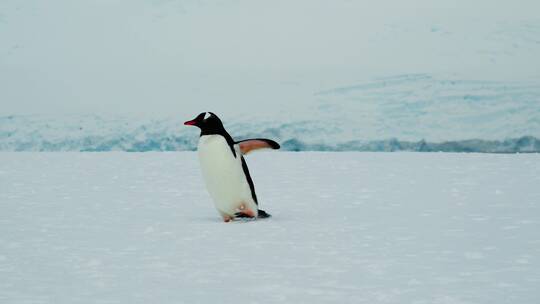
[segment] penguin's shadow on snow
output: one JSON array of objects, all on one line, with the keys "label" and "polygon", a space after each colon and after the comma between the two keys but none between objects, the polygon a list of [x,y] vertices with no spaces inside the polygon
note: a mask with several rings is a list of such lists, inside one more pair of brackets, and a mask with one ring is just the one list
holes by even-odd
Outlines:
[{"label": "penguin's shadow on snow", "polygon": [[224,222],[221,218],[217,217],[207,216],[203,216],[205,217],[199,217],[193,218],[189,221],[191,222],[195,222],[202,223],[200,222],[209,223],[216,223],[225,225],[244,224],[272,221],[272,219],[237,219],[230,222]]}]

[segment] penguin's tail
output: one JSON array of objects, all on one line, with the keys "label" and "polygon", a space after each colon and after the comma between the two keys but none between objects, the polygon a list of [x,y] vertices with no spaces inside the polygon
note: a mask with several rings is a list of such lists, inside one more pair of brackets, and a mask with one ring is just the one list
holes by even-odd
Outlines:
[{"label": "penguin's tail", "polygon": [[271,214],[270,214],[263,210],[259,209],[258,212],[258,218],[267,218],[271,217]]},{"label": "penguin's tail", "polygon": [[263,219],[271,217],[271,214],[268,213],[263,210],[260,210],[259,208],[257,217],[255,217],[252,215],[240,212],[237,212],[235,215],[236,218],[247,219],[254,219],[258,218],[259,219]]}]

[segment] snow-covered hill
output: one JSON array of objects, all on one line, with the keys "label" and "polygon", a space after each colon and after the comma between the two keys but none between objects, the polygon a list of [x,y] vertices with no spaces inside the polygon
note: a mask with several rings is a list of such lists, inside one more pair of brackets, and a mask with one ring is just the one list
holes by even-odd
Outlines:
[{"label": "snow-covered hill", "polygon": [[180,123],[203,111],[212,111],[220,115],[235,137],[266,136],[276,138],[290,150],[365,150],[538,151],[536,138],[540,138],[540,38],[540,2],[532,0],[494,2],[485,0],[426,1],[311,0],[293,1],[148,0],[84,1],[32,1],[2,0],[0,7],[0,151],[107,151],[188,150],[194,148],[195,132],[184,128]]},{"label": "snow-covered hill", "polygon": [[[185,115],[210,109],[229,117],[255,114],[259,118],[293,115],[310,116],[318,113],[309,111],[314,104],[313,94],[326,92],[339,95],[346,91],[367,102],[359,89],[372,82],[393,84],[387,96],[380,91],[370,90],[378,98],[367,103],[379,103],[378,97],[404,97],[411,106],[418,107],[413,97],[419,97],[421,102],[432,95],[445,98],[444,111],[452,99],[470,95],[472,101],[483,87],[482,95],[509,100],[510,90],[525,96],[540,82],[540,33],[540,2],[534,0],[504,1],[474,0],[433,1],[365,0],[300,0],[296,1],[196,0],[35,1],[1,0],[0,8],[0,115],[99,113],[118,115],[144,113]],[[398,85],[394,75],[411,75],[421,86]],[[380,111],[375,118],[393,117]],[[456,91],[445,92],[448,86],[456,86]],[[459,135],[457,139],[469,138],[468,134]],[[519,109],[524,101],[517,99]],[[458,103],[452,112],[460,111]],[[399,134],[386,135],[401,138]]]}]

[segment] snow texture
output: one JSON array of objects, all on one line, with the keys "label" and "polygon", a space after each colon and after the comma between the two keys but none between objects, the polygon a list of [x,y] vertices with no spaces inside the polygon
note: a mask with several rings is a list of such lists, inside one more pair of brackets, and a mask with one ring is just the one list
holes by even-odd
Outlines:
[{"label": "snow texture", "polygon": [[536,154],[504,155],[431,153],[261,153],[250,155],[248,160],[262,208],[273,214],[271,219],[245,222],[222,223],[204,188],[195,152],[169,153],[0,153],[0,303],[403,303],[540,303],[540,267],[540,156]]}]

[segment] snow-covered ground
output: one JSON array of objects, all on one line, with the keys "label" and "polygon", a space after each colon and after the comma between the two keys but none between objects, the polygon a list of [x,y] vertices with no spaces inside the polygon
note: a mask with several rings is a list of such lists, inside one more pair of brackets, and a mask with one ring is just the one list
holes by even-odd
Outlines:
[{"label": "snow-covered ground", "polygon": [[248,222],[222,223],[203,186],[195,153],[0,153],[0,303],[540,303],[540,154],[516,155],[417,153],[262,153],[250,155],[248,160],[256,185],[262,208],[273,214],[272,219]]}]

